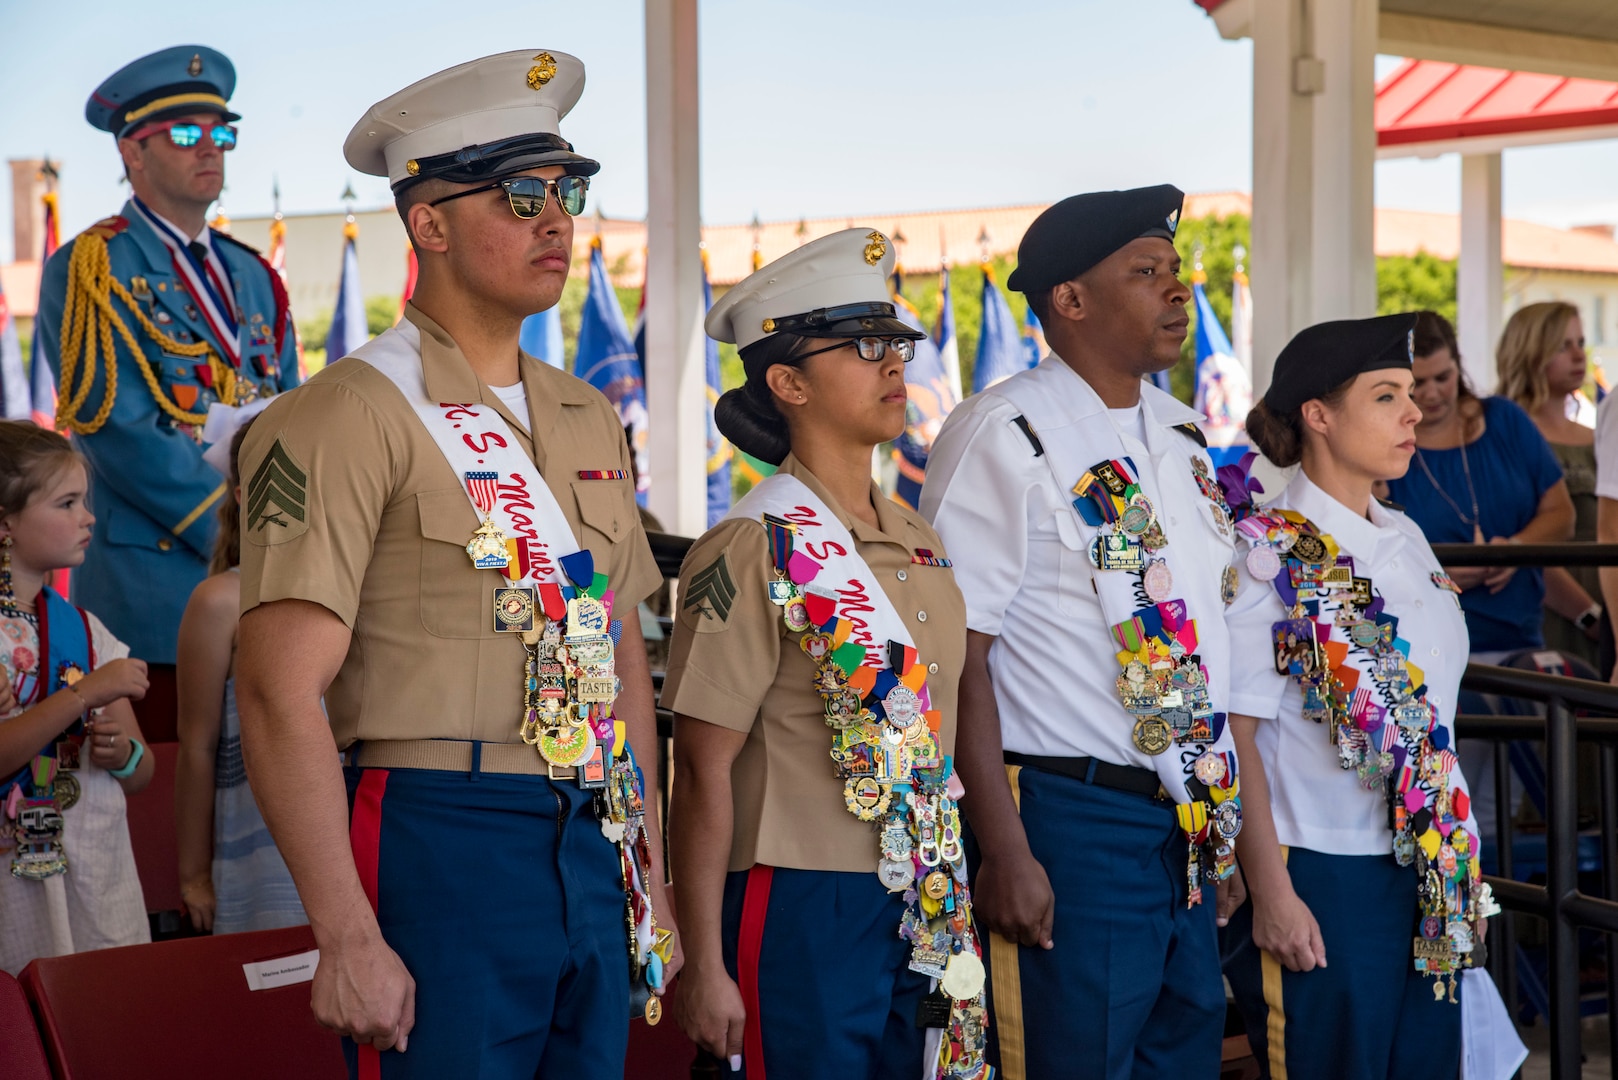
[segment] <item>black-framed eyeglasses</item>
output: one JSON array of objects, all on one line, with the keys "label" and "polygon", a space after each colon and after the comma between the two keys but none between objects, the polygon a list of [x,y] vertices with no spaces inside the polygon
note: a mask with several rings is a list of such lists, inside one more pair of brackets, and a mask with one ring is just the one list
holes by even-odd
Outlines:
[{"label": "black-framed eyeglasses", "polygon": [[844,340],[838,343],[798,355],[795,359],[805,359],[809,357],[849,346],[855,346],[861,359],[871,362],[877,362],[883,359],[890,348],[901,358],[904,363],[909,363],[915,356],[915,343],[911,338],[863,336]]},{"label": "black-framed eyeglasses", "polygon": [[548,193],[554,191],[561,209],[571,217],[576,217],[584,211],[589,183],[587,176],[565,175],[552,180],[536,177],[517,177],[498,181],[482,186],[454,193],[429,202],[429,206],[437,206],[448,201],[497,189],[503,189],[513,214],[520,219],[528,220],[540,216],[545,209]]}]

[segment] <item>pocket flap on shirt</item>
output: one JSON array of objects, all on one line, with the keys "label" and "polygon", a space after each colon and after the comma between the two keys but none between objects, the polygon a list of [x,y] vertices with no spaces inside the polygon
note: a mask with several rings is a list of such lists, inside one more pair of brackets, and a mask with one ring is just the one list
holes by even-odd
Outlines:
[{"label": "pocket flap on shirt", "polygon": [[581,521],[614,542],[623,539],[638,520],[638,511],[629,492],[629,480],[615,481],[575,481],[572,486]]},{"label": "pocket flap on shirt", "polygon": [[416,497],[421,531],[423,538],[442,541],[464,547],[470,540],[478,524],[477,516],[466,493],[459,489],[445,489],[418,493]]}]

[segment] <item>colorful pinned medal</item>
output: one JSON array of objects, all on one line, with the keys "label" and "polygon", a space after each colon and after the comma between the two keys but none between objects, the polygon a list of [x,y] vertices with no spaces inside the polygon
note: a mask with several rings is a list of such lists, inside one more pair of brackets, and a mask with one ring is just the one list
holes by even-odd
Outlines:
[{"label": "colorful pinned medal", "polygon": [[[800,634],[799,649],[816,664],[813,687],[823,702],[825,721],[832,733],[830,752],[850,815],[873,826],[879,839],[875,871],[884,888],[906,899],[899,935],[911,944],[909,968],[940,980],[945,997],[935,1014],[926,1012],[928,1025],[945,1028],[938,1059],[931,1064],[931,1076],[987,1079],[993,1071],[984,1063],[986,1013],[982,1002],[983,969],[966,880],[961,820],[955,801],[960,791],[951,760],[942,753],[939,732],[942,716],[932,708],[926,685],[928,671],[914,646],[895,641],[871,649],[853,639],[853,622],[838,615],[833,597],[805,589],[822,570],[820,563],[794,546],[795,526],[768,513],[761,517],[768,536],[773,572],[769,598],[781,608],[788,631]],[[935,559],[930,551],[916,558]]]},{"label": "colorful pinned medal", "polygon": [[498,473],[491,471],[473,471],[464,474],[466,488],[475,505],[483,515],[483,520],[466,546],[467,553],[476,568],[502,570],[508,566],[509,558],[506,536],[492,520],[498,487]]}]

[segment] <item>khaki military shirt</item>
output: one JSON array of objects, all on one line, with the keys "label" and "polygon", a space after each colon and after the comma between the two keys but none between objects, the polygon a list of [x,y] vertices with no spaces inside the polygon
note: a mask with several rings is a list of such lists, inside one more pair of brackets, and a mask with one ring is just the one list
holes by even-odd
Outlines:
[{"label": "khaki military shirt", "polygon": [[[328,367],[295,391],[283,394],[257,418],[241,448],[244,508],[241,560],[242,610],[284,599],[302,599],[327,607],[353,630],[350,648],[325,700],[339,749],[357,740],[450,739],[517,742],[525,652],[518,635],[493,632],[492,596],[504,573],[474,568],[464,549],[480,521],[458,476],[395,384],[366,362],[350,356]],[[635,628],[634,608],[662,582],[638,516],[631,479],[580,480],[580,471],[629,470],[628,448],[617,415],[602,395],[581,381],[524,354],[519,365],[529,412],[520,419],[478,378],[450,336],[412,305],[405,315],[420,329],[426,391],[431,401],[483,403],[497,410],[538,467],[582,548],[588,548],[615,593],[614,614]]]},{"label": "khaki military shirt", "polygon": [[[682,567],[674,636],[661,703],[678,712],[749,736],[732,769],[734,827],[729,869],[742,870],[756,864],[829,871],[874,872],[879,858],[875,831],[849,813],[830,753],[833,731],[825,724],[823,701],[813,687],[815,664],[797,645],[801,635],[786,631],[781,609],[768,599],[767,584],[773,575],[766,531],[758,519],[723,521],[694,544]],[[941,711],[940,742],[944,754],[953,754],[958,683],[965,656],[965,604],[950,569],[911,562],[918,547],[945,558],[942,542],[922,517],[872,491],[880,526],[875,528],[848,514],[798,459],[789,455],[779,470],[805,483],[849,530],[861,555],[908,626],[921,661],[928,665],[927,684],[933,709]],[[693,579],[708,582],[693,589]]]}]

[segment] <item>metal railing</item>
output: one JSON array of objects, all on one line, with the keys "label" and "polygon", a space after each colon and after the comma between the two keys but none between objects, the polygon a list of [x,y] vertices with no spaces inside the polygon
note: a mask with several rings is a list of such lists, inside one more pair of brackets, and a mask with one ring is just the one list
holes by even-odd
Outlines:
[{"label": "metal railing", "polygon": [[[1462,684],[1467,689],[1543,703],[1545,717],[1457,716],[1456,736],[1494,740],[1544,740],[1546,774],[1546,884],[1538,885],[1514,880],[1514,829],[1508,754],[1494,754],[1497,874],[1486,877],[1502,907],[1546,920],[1552,1077],[1577,1077],[1581,1069],[1579,931],[1588,928],[1607,934],[1607,1010],[1610,1045],[1618,1045],[1618,964],[1618,880],[1618,719],[1578,716],[1578,708],[1618,714],[1618,687],[1592,681],[1469,663]],[[1582,739],[1600,743],[1601,835],[1603,897],[1589,896],[1578,888],[1577,742]],[[1512,998],[1517,981],[1515,934],[1509,921],[1502,919],[1490,931],[1488,950],[1496,980]],[[1613,1076],[1618,1079],[1618,1060],[1615,1056]]]},{"label": "metal railing", "polygon": [[[1618,718],[1618,688],[1606,683],[1473,663],[1464,672],[1461,689],[1537,702],[1544,706],[1545,716],[1459,715],[1455,723],[1457,737],[1495,742],[1494,768],[1497,874],[1486,877],[1503,909],[1544,919],[1547,925],[1548,994],[1552,1077],[1579,1077],[1582,1067],[1579,932],[1588,929],[1606,936],[1606,1013],[1614,1080],[1618,1080],[1618,858]],[[1510,760],[1504,745],[1515,740],[1543,742],[1545,771],[1545,885],[1515,880],[1513,807]],[[1433,544],[1432,551],[1445,566],[1618,566],[1618,544],[1557,543],[1553,544]],[[1577,749],[1580,740],[1599,745],[1601,897],[1590,896],[1579,889]],[[1508,919],[1498,919],[1488,938],[1489,966],[1508,1001],[1515,1001],[1518,978],[1514,928]]]}]

